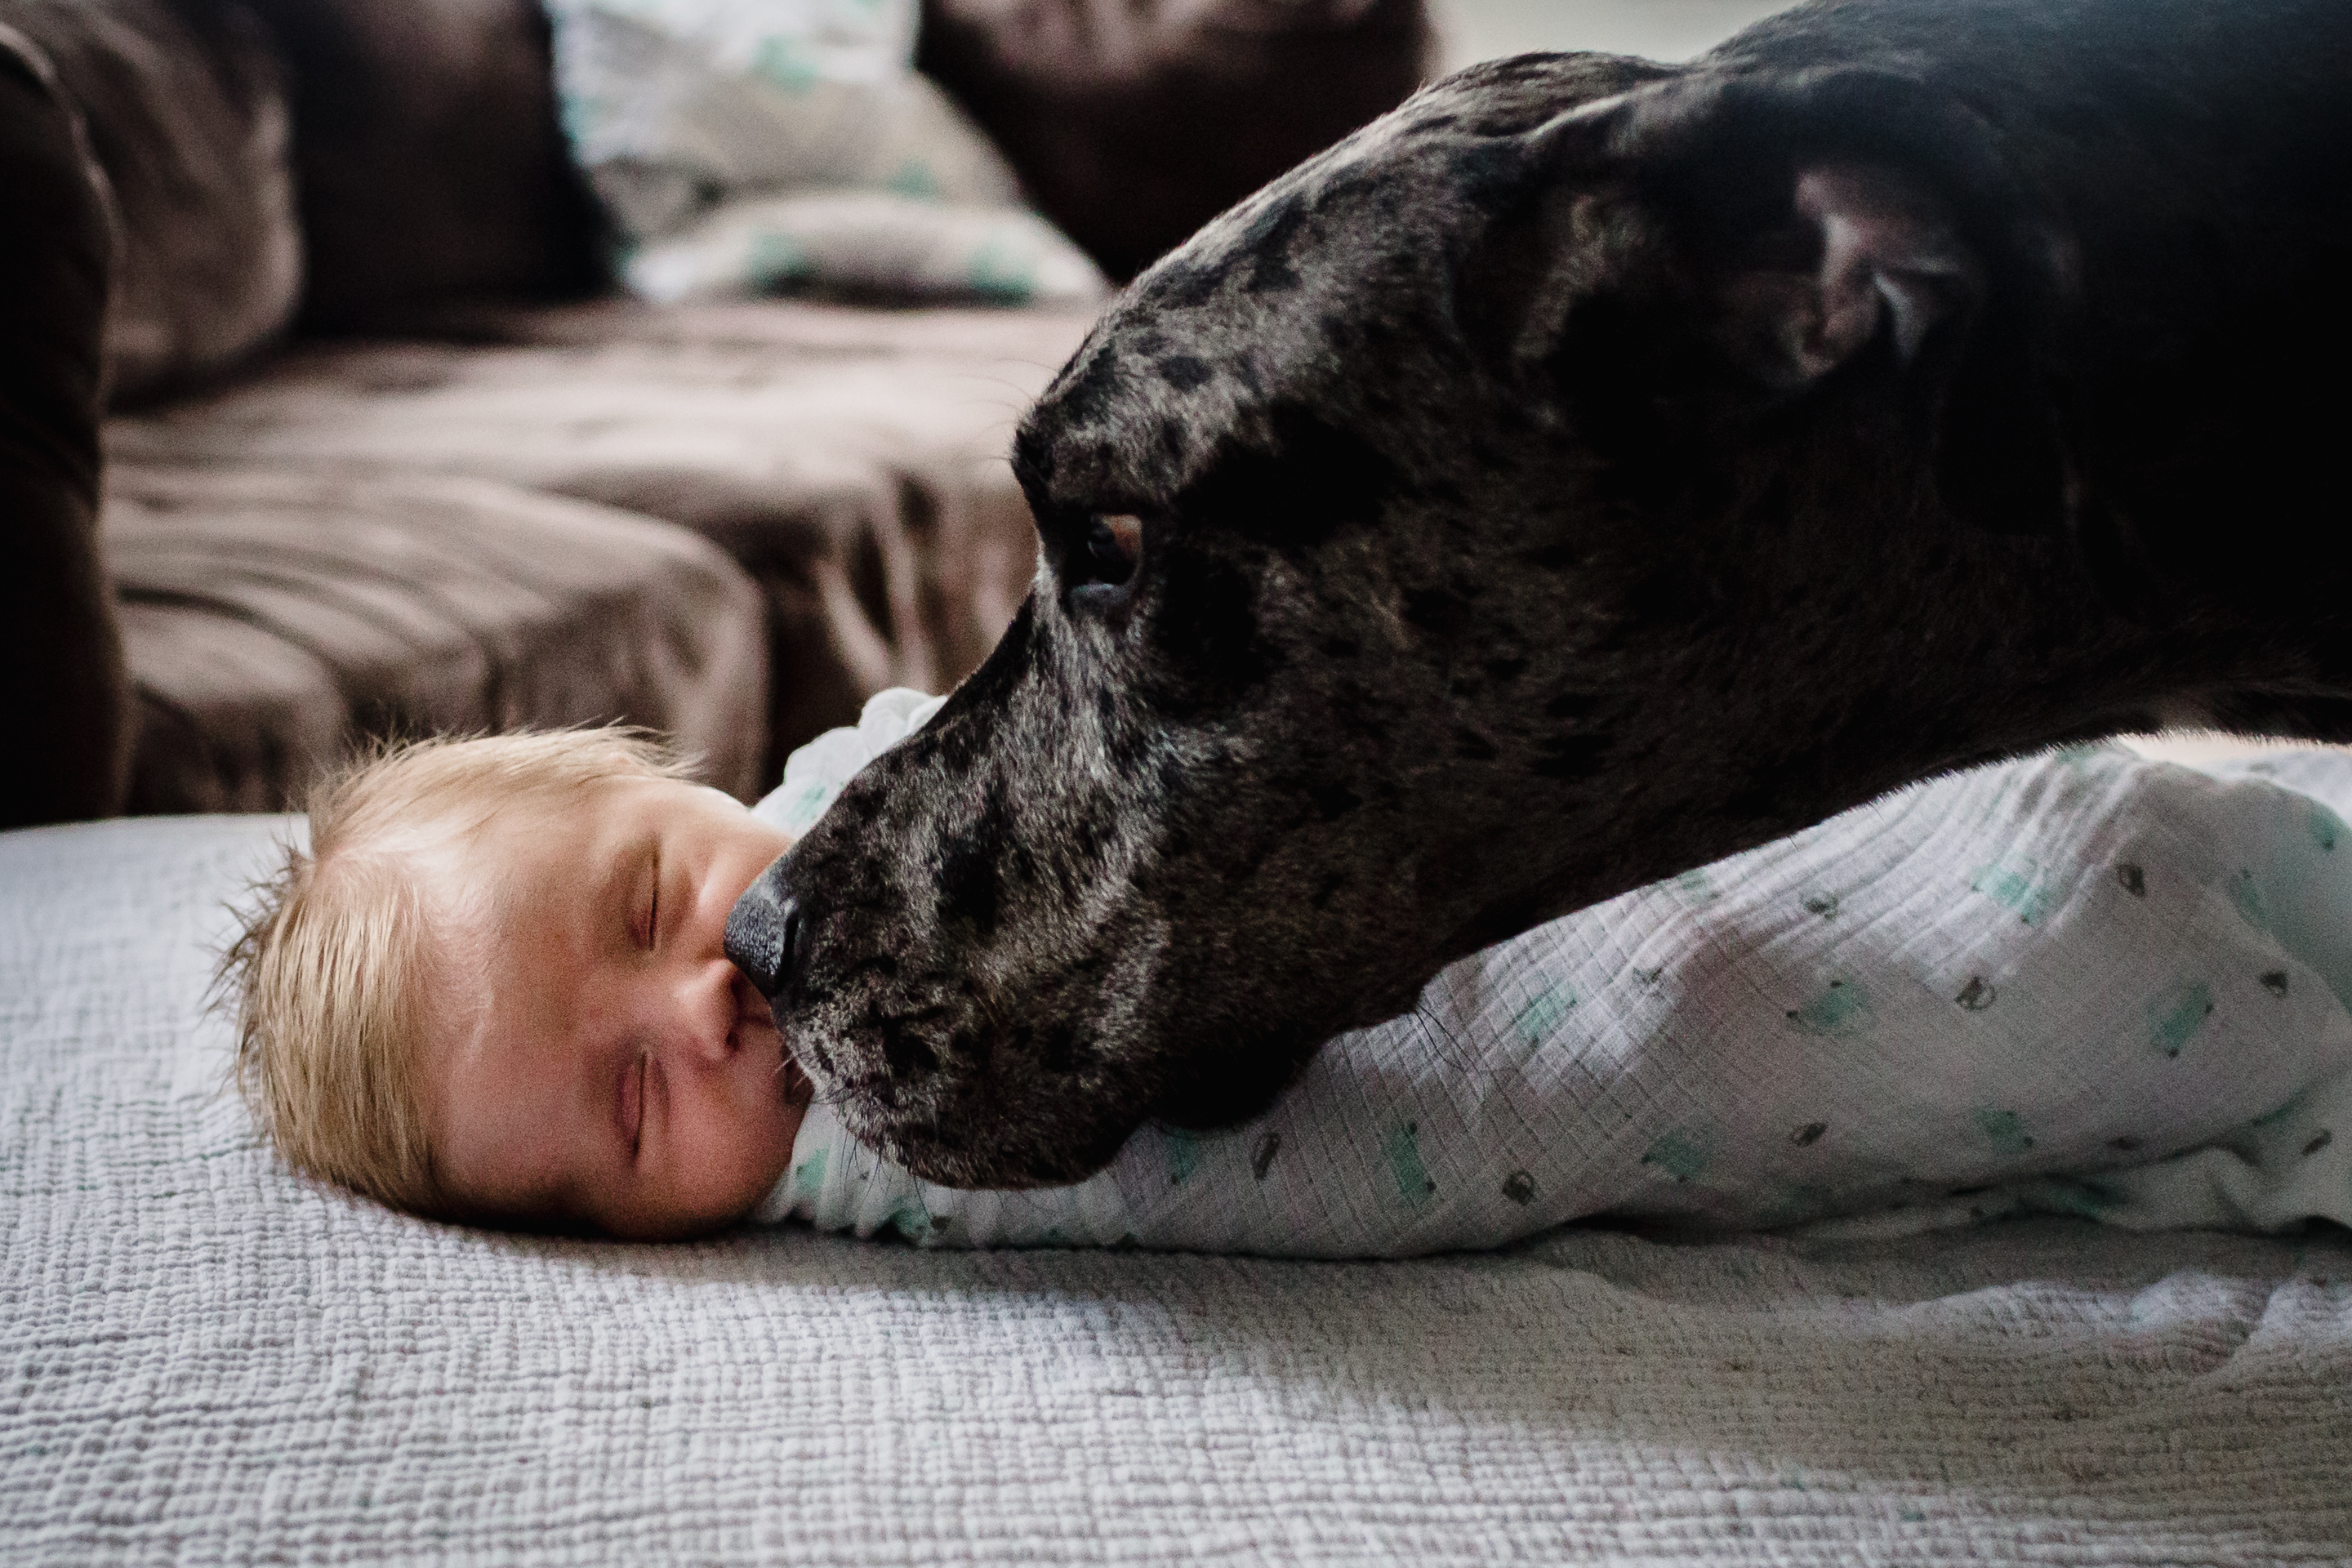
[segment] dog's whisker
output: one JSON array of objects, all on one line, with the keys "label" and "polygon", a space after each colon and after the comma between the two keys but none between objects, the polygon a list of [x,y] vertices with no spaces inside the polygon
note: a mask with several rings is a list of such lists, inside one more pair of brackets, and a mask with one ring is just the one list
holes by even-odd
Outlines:
[{"label": "dog's whisker", "polygon": [[1428,1005],[1425,998],[1417,998],[1412,1014],[1422,1024],[1425,1037],[1434,1036],[1436,1039],[1434,1055],[1448,1066],[1467,1072],[1475,1059],[1475,1054]]}]

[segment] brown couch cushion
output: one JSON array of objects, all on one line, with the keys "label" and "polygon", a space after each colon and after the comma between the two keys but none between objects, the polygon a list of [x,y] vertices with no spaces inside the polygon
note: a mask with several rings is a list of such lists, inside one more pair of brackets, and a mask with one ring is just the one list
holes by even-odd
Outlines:
[{"label": "brown couch cushion", "polygon": [[659,729],[704,759],[704,777],[746,797],[761,784],[766,675],[758,592],[721,552],[683,530],[602,508],[477,479],[415,475],[365,479],[230,468],[194,469],[118,464],[110,471],[105,524],[138,700],[140,730],[131,803],[137,811],[278,810],[297,800],[317,773],[363,737],[621,721]]},{"label": "brown couch cushion", "polygon": [[1004,458],[1015,417],[1084,334],[1087,316],[1029,311],[869,311],[776,302],[658,310],[602,300],[577,307],[483,312],[457,324],[476,342],[319,343],[288,353],[247,384],[110,426],[115,456],[144,462],[250,464],[351,477],[449,470],[616,505],[686,524],[724,547],[766,588],[772,681],[771,780],[784,752],[828,726],[853,721],[865,697],[889,684],[944,689],[985,656],[1025,591],[1034,565],[1033,524]]},{"label": "brown couch cushion", "polygon": [[0,19],[18,26],[44,50],[78,110],[111,191],[122,241],[106,338],[110,394],[116,402],[144,398],[204,379],[237,362],[282,329],[293,315],[301,285],[301,241],[294,216],[287,114],[274,54],[257,23],[233,4],[173,6],[158,0],[0,0]]},{"label": "brown couch cushion", "polygon": [[334,331],[383,322],[415,304],[454,295],[578,291],[600,280],[593,205],[570,167],[555,111],[546,21],[532,0],[249,0],[278,37],[291,73],[300,205],[311,258],[304,324]]},{"label": "brown couch cushion", "polygon": [[1400,102],[1427,76],[1433,39],[1422,0],[924,0],[918,65],[958,97],[1006,153],[1042,211],[1093,255],[1115,279],[1131,276],[1235,200]]},{"label": "brown couch cushion", "polygon": [[8,762],[0,772],[0,827],[108,815],[120,808],[123,785],[127,702],[121,647],[100,555],[97,529],[101,330],[108,287],[109,231],[93,167],[37,48],[0,23],[0,731],[7,735]]}]

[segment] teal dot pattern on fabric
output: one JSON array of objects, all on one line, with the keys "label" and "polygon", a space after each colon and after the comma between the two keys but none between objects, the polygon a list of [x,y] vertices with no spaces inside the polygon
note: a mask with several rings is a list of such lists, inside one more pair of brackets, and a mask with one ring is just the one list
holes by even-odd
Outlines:
[{"label": "teal dot pattern on fabric", "polygon": [[1170,1129],[1161,1135],[1170,1186],[1180,1186],[1189,1181],[1199,1167],[1202,1159],[1203,1141],[1200,1135],[1179,1129]]},{"label": "teal dot pattern on fabric", "polygon": [[771,36],[761,39],[753,49],[751,61],[751,73],[788,95],[797,97],[810,93],[824,78],[824,73],[799,39],[788,37]]},{"label": "teal dot pattern on fabric", "polygon": [[611,100],[605,95],[583,92],[567,92],[560,96],[558,109],[560,124],[570,145],[577,147],[592,143],[603,126],[610,120],[613,110]]},{"label": "teal dot pattern on fabric", "polygon": [[2262,891],[2250,868],[2242,868],[2231,880],[2229,889],[2231,901],[2242,918],[2255,929],[2267,931],[2274,928]]},{"label": "teal dot pattern on fabric", "polygon": [[2034,1148],[2035,1141],[2027,1130],[2022,1118],[2014,1110],[1982,1108],[1972,1113],[1976,1129],[1995,1151],[2005,1155],[2021,1154]]},{"label": "teal dot pattern on fabric", "polygon": [[745,263],[747,274],[756,288],[767,292],[812,279],[817,268],[804,247],[793,237],[762,229],[751,237]]},{"label": "teal dot pattern on fabric", "polygon": [[1818,1038],[1851,1039],[1869,1032],[1875,1021],[1874,1011],[1861,986],[1849,979],[1832,980],[1808,1003],[1785,1014],[1790,1026],[1800,1033]]},{"label": "teal dot pattern on fabric", "polygon": [[828,1166],[828,1153],[820,1148],[794,1168],[792,1173],[795,1190],[803,1194],[813,1195],[820,1192],[824,1186]]},{"label": "teal dot pattern on fabric", "polygon": [[1693,1131],[1679,1130],[1660,1136],[1646,1148],[1640,1163],[1658,1169],[1678,1183],[1690,1181],[1702,1173],[1715,1160],[1714,1140]]},{"label": "teal dot pattern on fabric", "polygon": [[940,184],[935,172],[928,163],[917,158],[909,158],[900,164],[888,180],[887,186],[892,193],[917,200],[938,201],[941,196]]},{"label": "teal dot pattern on fabric", "polygon": [[1401,1200],[1412,1207],[1428,1202],[1436,1193],[1436,1183],[1431,1175],[1420,1151],[1418,1122],[1401,1122],[1392,1126],[1382,1142],[1382,1154]]},{"label": "teal dot pattern on fabric", "polygon": [[982,243],[971,257],[966,268],[966,284],[975,295],[1013,304],[1026,304],[1035,294],[1036,279],[1034,263],[1010,237],[999,237]]},{"label": "teal dot pattern on fabric", "polygon": [[2248,1125],[2254,1128],[2262,1128],[2275,1125],[2284,1121],[2300,1108],[2305,1097],[2298,1095],[2269,1111],[2252,1120]]},{"label": "teal dot pattern on fabric", "polygon": [[791,798],[782,814],[786,829],[797,836],[818,821],[838,794],[838,787],[828,784],[814,783],[802,786]]},{"label": "teal dot pattern on fabric", "polygon": [[2324,853],[2333,853],[2350,830],[2337,813],[2324,804],[2313,801],[2310,807],[2307,822],[2313,843]]},{"label": "teal dot pattern on fabric", "polygon": [[2042,924],[2053,900],[2048,869],[2032,858],[2000,861],[1981,867],[1970,877],[1969,889],[1993,900],[1998,905],[2015,911],[2021,922],[2030,926]]},{"label": "teal dot pattern on fabric", "polygon": [[2148,1036],[2150,1048],[2168,1058],[2177,1058],[2202,1029],[2216,1008],[2210,986],[2204,979],[2183,981],[2161,995],[2150,1007]]},{"label": "teal dot pattern on fabric", "polygon": [[1514,1017],[1513,1027],[1529,1047],[1541,1044],[1578,1004],[1578,996],[1573,988],[1564,983],[1547,985],[1525,1005]]}]

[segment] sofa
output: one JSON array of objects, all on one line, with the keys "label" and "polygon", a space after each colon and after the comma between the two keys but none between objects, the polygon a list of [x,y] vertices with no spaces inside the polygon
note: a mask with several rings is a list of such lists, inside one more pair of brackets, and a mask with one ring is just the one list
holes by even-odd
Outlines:
[{"label": "sofa", "polygon": [[[543,17],[531,0],[0,0],[0,156],[17,209],[1,326],[16,345],[0,392],[0,495],[21,519],[5,582],[11,722],[32,744],[0,794],[0,826],[111,815],[281,809],[354,745],[402,734],[620,720],[670,734],[718,785],[748,796],[775,778],[783,754],[893,683],[942,689],[984,656],[1026,588],[1032,526],[1003,459],[1013,419],[1086,331],[1087,309],[873,309],[809,299],[650,308],[614,292],[599,212],[565,157]],[[1003,147],[1034,202],[1120,278],[1265,177],[1402,99],[1426,68],[1430,29],[1415,0],[929,0],[919,61]]]}]

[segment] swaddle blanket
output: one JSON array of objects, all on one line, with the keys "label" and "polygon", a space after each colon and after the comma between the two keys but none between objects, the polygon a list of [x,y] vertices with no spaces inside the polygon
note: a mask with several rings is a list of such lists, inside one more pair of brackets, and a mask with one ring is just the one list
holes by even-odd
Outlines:
[{"label": "swaddle blanket", "polygon": [[[855,1142],[821,1103],[804,1121],[788,1173],[759,1215],[940,1246],[1098,1244],[1327,1257],[1387,1256],[1499,1245],[1575,1218],[1601,1215],[1697,1226],[1780,1226],[1877,1211],[1864,1225],[1898,1230],[2048,1206],[2129,1225],[2283,1225],[2313,1214],[2350,1221],[2352,1056],[2352,829],[2323,801],[2271,779],[2225,780],[2107,748],[2078,748],[1917,785],[1789,838],[1554,921],[1451,966],[1429,984],[1414,1014],[1330,1041],[1267,1115],[1227,1133],[1139,1131],[1110,1166],[1083,1184],[1028,1193],[961,1192],[924,1184]],[[857,729],[834,731],[796,753],[761,813],[792,833],[806,830],[856,770],[935,712],[938,700],[898,691],[873,700]],[[2352,758],[2299,758],[2294,784],[2352,793]]]},{"label": "swaddle blanket", "polygon": [[918,18],[915,0],[550,0],[559,92],[572,150],[625,241],[619,270],[632,290],[660,302],[758,294],[802,285],[902,299],[967,298],[1012,303],[1093,300],[1107,288],[1097,268],[1065,237],[1021,204],[1013,174],[982,132],[911,65]]}]

